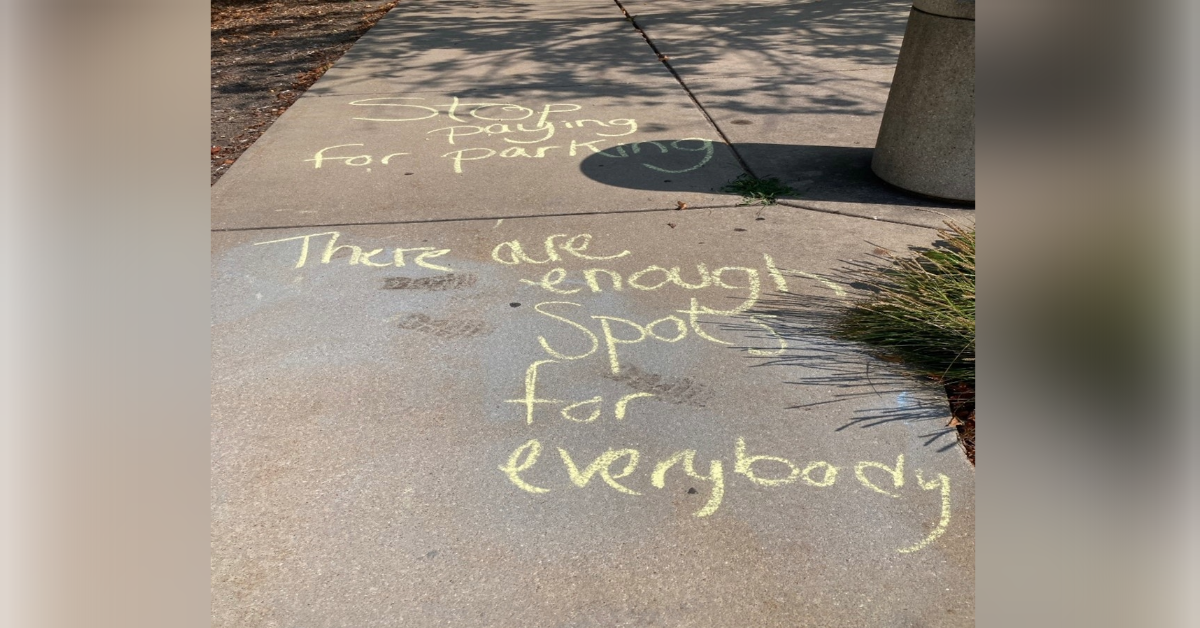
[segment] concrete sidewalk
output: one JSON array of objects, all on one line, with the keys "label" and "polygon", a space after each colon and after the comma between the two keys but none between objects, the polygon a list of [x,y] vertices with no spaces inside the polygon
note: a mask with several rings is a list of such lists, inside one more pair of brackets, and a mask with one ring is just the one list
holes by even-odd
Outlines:
[{"label": "concrete sidewalk", "polygon": [[[943,393],[895,375],[856,351],[780,316],[781,310],[841,298],[838,270],[882,247],[898,250],[931,244],[944,218],[973,222],[973,212],[906,195],[873,178],[868,165],[908,9],[906,4],[846,0],[746,2],[477,1],[403,2],[370,31],[212,187],[213,328],[212,539],[214,626],[973,626],[974,473],[955,444]],[[801,192],[773,207],[744,207],[722,187],[745,171],[777,177]]]}]

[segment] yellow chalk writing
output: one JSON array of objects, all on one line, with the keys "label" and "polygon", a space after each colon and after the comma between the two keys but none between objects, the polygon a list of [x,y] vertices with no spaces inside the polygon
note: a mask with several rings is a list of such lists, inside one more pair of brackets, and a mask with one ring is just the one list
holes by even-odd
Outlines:
[{"label": "yellow chalk writing", "polygon": [[619,273],[605,269],[594,268],[583,270],[585,279],[590,289],[594,292],[601,292],[602,289],[597,281],[597,273],[604,273],[609,277],[610,285],[613,290],[620,291],[622,288],[622,278]]},{"label": "yellow chalk writing", "polygon": [[724,492],[724,480],[722,462],[718,460],[712,460],[710,467],[710,472],[708,476],[698,474],[694,468],[695,450],[684,450],[677,453],[657,464],[651,478],[652,485],[661,490],[665,485],[665,475],[670,468],[682,461],[685,474],[689,477],[712,482],[713,486],[710,497],[705,506],[695,513],[695,517],[705,517],[714,513],[720,505]]},{"label": "yellow chalk writing", "polygon": [[[450,118],[456,121],[464,121],[455,115],[459,106],[470,108],[468,114],[475,119],[490,121],[512,121],[523,120],[533,115],[533,109],[516,104],[487,102],[479,103],[459,103],[458,97],[454,97],[453,101],[447,105],[448,109],[447,113]],[[513,112],[510,115],[501,114],[494,117],[480,114],[479,111],[497,109],[501,112]]]},{"label": "yellow chalk writing", "polygon": [[[758,302],[760,295],[760,279],[757,269],[745,267],[721,267],[712,272],[712,282],[719,287],[730,289],[737,289],[744,288],[749,290],[749,296],[738,306],[729,310],[721,310],[705,308],[709,314],[733,315],[741,313],[751,309]],[[745,272],[748,283],[744,286],[731,285],[725,282],[722,277],[727,272],[737,272],[735,271]]]},{"label": "yellow chalk writing", "polygon": [[259,245],[270,244],[300,240],[302,241],[301,251],[297,262],[294,268],[300,268],[304,266],[307,260],[310,238],[329,235],[335,237],[339,236],[339,232],[333,231],[319,233],[260,242],[253,243]]},{"label": "yellow chalk writing", "polygon": [[406,266],[404,252],[419,252],[413,261],[416,265],[433,270],[451,272],[452,268],[431,263],[427,259],[439,257],[449,254],[451,250],[432,247],[405,248],[397,247],[394,251],[392,263],[375,262],[372,258],[382,253],[384,249],[375,249],[365,253],[362,247],[355,245],[338,245],[337,243],[341,235],[337,230],[254,243],[254,245],[261,245],[297,241],[301,242],[300,253],[294,268],[303,268],[307,262],[312,238],[327,236],[328,240],[320,260],[323,265],[331,263],[335,254],[341,250],[350,250],[349,265],[360,265],[372,267],[402,267]]},{"label": "yellow chalk writing", "polygon": [[[669,343],[673,343],[683,339],[687,334],[687,326],[682,319],[675,316],[669,316],[655,320],[647,325],[645,329],[648,336],[660,341]],[[668,338],[659,334],[655,331],[656,326],[665,322],[670,322],[676,325],[676,336]]]},{"label": "yellow chalk writing", "polygon": [[469,125],[453,125],[455,126],[444,127],[427,131],[427,134],[432,134],[444,131],[446,132],[448,143],[452,145],[456,144],[455,138],[460,137],[476,135],[484,133],[484,128],[479,126]]},{"label": "yellow chalk writing", "polygon": [[[652,265],[632,273],[622,282],[622,275],[618,271],[602,268],[594,268],[583,270],[584,280],[593,292],[603,292],[603,287],[594,279],[599,273],[603,273],[610,278],[612,289],[620,290],[623,284],[642,291],[654,291],[668,285],[672,285],[689,290],[700,290],[714,286],[734,290],[747,289],[750,293],[745,303],[730,312],[736,313],[750,309],[759,298],[760,286],[757,270],[739,267],[726,267],[717,270],[724,272],[742,271],[750,273],[749,281],[746,286],[735,286],[720,280],[714,281],[714,275],[709,272],[705,264],[701,263],[696,265],[699,282],[690,284],[682,278],[680,267],[674,266],[669,269],[658,265]],[[523,259],[509,250],[507,256],[500,257],[498,251],[503,247],[515,245],[517,251],[521,251],[519,241],[499,244],[493,256],[494,260],[507,265],[515,265],[524,261],[528,263],[543,264],[557,259],[537,260]],[[585,259],[607,259],[598,257],[575,254]],[[609,257],[619,257],[629,254],[627,250]],[[564,242],[559,248],[573,253]],[[536,285],[542,283],[525,280],[525,284]],[[567,269],[557,269],[566,274]]]},{"label": "yellow chalk writing", "polygon": [[335,245],[340,234],[331,236],[328,242],[322,258],[322,263],[329,264],[336,252],[343,249],[347,249],[351,251],[351,255],[349,265],[357,265],[362,254],[361,247],[353,245]]},{"label": "yellow chalk writing", "polygon": [[594,153],[601,154],[608,156],[613,156],[605,153],[595,145],[607,140],[594,140],[590,142],[579,142],[576,140],[571,140],[569,148],[569,156],[577,156],[577,148],[586,147]]},{"label": "yellow chalk writing", "polygon": [[543,306],[554,305],[568,305],[576,307],[583,307],[578,303],[562,301],[540,302],[534,306],[535,311],[543,315],[566,324],[586,335],[590,342],[590,348],[582,354],[571,356],[561,353],[552,348],[543,336],[538,337],[539,343],[546,352],[557,359],[570,361],[585,358],[596,352],[599,346],[598,337],[584,326],[568,319],[543,310]]},{"label": "yellow chalk writing", "polygon": [[917,470],[916,475],[918,483],[923,490],[940,489],[941,507],[939,520],[937,524],[927,537],[912,546],[897,550],[901,553],[911,553],[922,549],[944,534],[949,525],[951,516],[950,483],[948,476],[938,473],[936,479],[928,483],[924,481],[921,470]]},{"label": "yellow chalk writing", "polygon": [[[532,439],[513,451],[505,465],[501,465],[499,469],[506,474],[511,482],[523,490],[532,493],[547,493],[549,489],[534,486],[522,480],[519,474],[533,466],[540,455],[542,447],[538,440]],[[521,455],[525,455],[525,459],[521,461]]]},{"label": "yellow chalk writing", "polygon": [[[763,486],[779,486],[794,482],[800,474],[800,469],[790,461],[781,457],[765,455],[746,456],[746,444],[744,439],[740,437],[736,441],[735,454],[735,472],[746,476],[751,482]],[[769,479],[757,476],[753,471],[752,466],[759,461],[766,461],[779,463],[789,467],[789,472],[786,477]]]},{"label": "yellow chalk writing", "polygon": [[[492,255],[493,260],[506,265],[517,265],[522,263],[537,264],[544,264],[561,259],[556,250],[554,239],[567,236],[564,234],[555,234],[546,238],[544,246],[547,259],[537,260],[531,258],[525,253],[519,240],[504,242],[493,248]],[[507,251],[507,258],[502,257],[502,251]]]},{"label": "yellow chalk writing", "polygon": [[[789,292],[788,287],[783,270],[779,269],[769,254],[764,253],[763,255],[769,274],[775,282],[776,288],[779,292],[785,293]],[[843,286],[814,274],[798,270],[788,270],[785,272],[817,281],[823,285],[834,291],[836,296],[841,297],[846,296],[846,292]]]},{"label": "yellow chalk writing", "polygon": [[500,156],[505,158],[520,157],[532,158],[532,156],[527,153],[523,147],[510,147],[500,152]]},{"label": "yellow chalk writing", "polygon": [[[642,163],[646,168],[665,173],[683,173],[692,171],[698,169],[708,163],[712,158],[714,154],[713,141],[700,138],[684,138],[686,139],[672,141],[670,144],[672,148],[684,151],[700,151],[706,153],[699,163],[687,168],[676,170],[662,168],[648,163]],[[696,141],[701,142],[700,148],[687,148],[678,144],[686,141]]]},{"label": "yellow chalk writing", "polygon": [[379,101],[404,100],[424,100],[423,98],[409,97],[384,97],[364,99],[350,102],[349,105],[363,107],[375,107],[408,108],[422,110],[424,115],[407,118],[375,118],[357,117],[353,119],[360,120],[388,122],[399,122],[421,120],[436,117],[439,113],[437,109],[423,106],[400,103],[384,102]]},{"label": "yellow chalk writing", "polygon": [[789,292],[787,283],[784,276],[776,265],[772,257],[768,254],[764,253],[763,255],[768,272],[775,284],[777,291],[783,293]]},{"label": "yellow chalk writing", "polygon": [[[760,487],[777,487],[795,483],[799,479],[802,485],[824,490],[835,485],[840,468],[825,461],[810,461],[801,470],[788,459],[777,456],[747,454],[745,439],[738,437],[735,447],[734,472]],[[577,488],[586,488],[593,478],[600,477],[608,486],[621,493],[637,496],[641,493],[618,481],[630,477],[638,466],[640,455],[639,450],[610,448],[581,469],[566,449],[559,447],[558,451],[570,484]],[[686,477],[711,483],[711,492],[704,506],[693,514],[697,517],[706,517],[715,513],[722,504],[726,489],[723,460],[715,459],[710,462],[707,475],[700,474],[695,467],[696,449],[684,449],[658,461],[650,473],[650,484],[657,489],[664,489],[671,469],[681,469]],[[925,491],[937,491],[940,497],[940,514],[930,532],[922,540],[896,551],[907,554],[922,550],[945,534],[952,519],[950,478],[943,474],[934,474],[934,479],[928,481],[922,469],[915,472],[918,486]],[[523,444],[511,453],[506,463],[499,467],[514,485],[529,493],[545,493],[551,489],[533,486],[519,476],[535,465],[543,448],[539,440],[533,439]],[[755,470],[755,466],[767,463],[781,465],[789,471],[786,475],[778,477],[761,477]],[[859,463],[855,475],[860,475],[863,469],[880,468],[890,473],[902,469],[903,463],[898,461],[895,469],[876,462]],[[599,397],[568,407],[572,408],[599,404]],[[582,422],[595,421],[595,412],[586,419],[572,419]]]},{"label": "yellow chalk writing", "polygon": [[[587,400],[568,405],[560,410],[561,416],[566,419],[574,422],[583,423],[589,423],[593,422],[599,417],[601,410],[600,405],[603,397],[597,396]],[[587,419],[581,419],[575,416],[572,411],[579,407],[589,405],[594,406]]]},{"label": "yellow chalk writing", "polygon": [[385,262],[379,263],[371,261],[371,258],[378,254],[383,252],[384,249],[380,248],[381,249],[376,249],[366,253],[360,253],[359,260],[363,265],[374,267],[388,267],[393,266],[394,262]]},{"label": "yellow chalk writing", "polygon": [[525,378],[525,396],[521,399],[517,399],[505,400],[506,403],[517,403],[526,405],[526,416],[527,424],[533,424],[534,407],[539,404],[554,403],[562,403],[562,400],[541,399],[536,396],[536,388],[538,369],[540,366],[548,364],[557,364],[556,360],[541,360],[534,362],[527,368]]},{"label": "yellow chalk writing", "polygon": [[[611,372],[615,375],[620,373],[620,367],[617,355],[617,345],[624,344],[636,344],[646,339],[646,330],[635,322],[615,317],[597,315],[590,318],[600,320],[606,347],[608,351]],[[613,333],[610,321],[621,323],[635,330],[638,334],[638,338],[620,338]]]},{"label": "yellow chalk writing", "polygon": [[546,135],[542,138],[526,141],[504,137],[504,141],[512,143],[530,144],[543,142],[549,140],[555,134],[555,127],[553,123],[548,122],[542,127],[535,127],[531,129],[526,129],[523,124],[518,124],[517,127],[519,132],[534,132],[545,131]]},{"label": "yellow chalk writing", "polygon": [[[432,249],[430,250],[425,250],[417,255],[414,261],[416,265],[434,270],[451,271],[450,267],[441,266],[426,262],[427,258],[441,257],[451,252],[449,249],[433,249],[433,247],[420,247],[423,249]],[[396,266],[403,266],[402,260],[398,260]],[[408,249],[412,251],[417,249]]]},{"label": "yellow chalk writing", "polygon": [[[640,290],[653,291],[667,284],[670,280],[670,273],[665,268],[658,266],[650,266],[642,270],[637,271],[630,275],[628,282],[630,286]],[[663,277],[661,281],[650,285],[642,284],[642,278],[649,273],[662,273]]]},{"label": "yellow chalk writing", "polygon": [[785,339],[770,325],[760,320],[763,318],[775,318],[775,315],[769,315],[759,314],[748,317],[750,321],[755,324],[766,330],[779,344],[778,348],[770,350],[752,348],[748,349],[748,354],[756,356],[766,356],[770,357],[782,355],[786,350],[788,345]]},{"label": "yellow chalk writing", "polygon": [[593,239],[592,234],[577,234],[567,241],[559,245],[561,249],[578,258],[588,260],[606,260],[620,258],[631,254],[629,250],[624,250],[618,253],[610,255],[592,255],[584,253],[589,247]]},{"label": "yellow chalk writing", "polygon": [[546,124],[548,117],[551,113],[564,113],[582,110],[582,106],[577,104],[563,103],[551,103],[544,106],[542,111],[539,117],[537,127],[540,127]]},{"label": "yellow chalk writing", "polygon": [[[806,484],[816,487],[825,487],[832,486],[836,480],[838,468],[833,466],[826,462],[822,461],[817,461],[811,463],[804,468],[801,473],[801,478]],[[813,479],[811,473],[819,469],[824,469],[823,478],[819,481]]]},{"label": "yellow chalk writing", "polygon": [[[616,480],[621,479],[631,474],[636,467],[639,459],[639,451],[632,449],[608,450],[597,458],[582,471],[579,470],[566,450],[560,447],[558,450],[573,484],[581,488],[586,487],[592,477],[598,472],[602,480],[611,487],[620,492],[631,495],[641,494],[620,484]],[[615,475],[611,474],[610,467],[615,463],[625,457],[629,458],[624,469]]]},{"label": "yellow chalk writing", "polygon": [[640,392],[628,394],[621,397],[616,404],[615,409],[615,418],[618,420],[623,420],[626,415],[628,403],[634,399],[641,398],[653,397],[653,393]]},{"label": "yellow chalk writing", "polygon": [[900,454],[897,458],[896,467],[889,467],[882,463],[871,461],[867,461],[859,462],[855,467],[855,474],[860,483],[878,493],[895,498],[899,497],[899,493],[893,493],[881,488],[872,482],[865,474],[866,469],[871,468],[881,469],[891,475],[894,488],[900,489],[904,484],[903,468],[904,464],[904,455]]},{"label": "yellow chalk writing", "polygon": [[583,288],[565,289],[555,287],[566,278],[567,274],[564,268],[554,268],[547,271],[539,281],[533,281],[525,279],[520,279],[519,281],[526,284],[540,287],[550,292],[557,294],[569,295],[579,292]]},{"label": "yellow chalk writing", "polygon": [[364,146],[364,144],[341,144],[320,149],[312,158],[303,160],[314,162],[314,169],[320,169],[326,160],[341,160],[344,164],[352,166],[359,166],[371,164],[371,157],[368,155],[349,156],[338,157],[325,155],[325,151],[331,150],[337,148],[352,146]]},{"label": "yellow chalk writing", "polygon": [[[476,147],[449,152],[441,156],[444,158],[452,158],[454,171],[457,174],[463,174],[462,163],[465,161],[473,161],[485,159],[496,154],[496,150],[480,147]],[[469,153],[477,156],[470,157],[465,156]]]}]

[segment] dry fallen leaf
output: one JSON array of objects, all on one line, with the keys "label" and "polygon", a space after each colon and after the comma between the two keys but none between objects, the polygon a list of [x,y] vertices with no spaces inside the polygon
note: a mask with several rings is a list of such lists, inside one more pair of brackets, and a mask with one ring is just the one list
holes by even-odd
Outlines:
[{"label": "dry fallen leaf", "polygon": [[687,204],[685,202],[681,201],[677,201],[677,210],[683,210],[687,208]]},{"label": "dry fallen leaf", "polygon": [[234,161],[233,159],[227,159],[222,163],[225,165],[229,165],[235,162]]},{"label": "dry fallen leaf", "polygon": [[214,146],[210,148],[212,149],[210,154],[215,155],[222,149],[218,146]]},{"label": "dry fallen leaf", "polygon": [[673,229],[674,227],[675,229],[676,225],[675,223],[667,223],[667,227],[668,226]]}]

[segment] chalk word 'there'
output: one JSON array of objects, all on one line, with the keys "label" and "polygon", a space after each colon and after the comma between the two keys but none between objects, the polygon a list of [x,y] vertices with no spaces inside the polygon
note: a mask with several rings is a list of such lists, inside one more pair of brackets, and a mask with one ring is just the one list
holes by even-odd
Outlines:
[{"label": "chalk word 'there'", "polygon": [[328,237],[319,262],[328,265],[339,250],[349,250],[349,265],[360,265],[370,267],[404,267],[406,263],[406,253],[416,253],[413,262],[418,266],[433,270],[452,272],[451,268],[434,264],[427,260],[449,254],[451,249],[439,249],[432,247],[394,248],[390,260],[385,256],[381,262],[373,259],[384,252],[383,248],[366,251],[362,247],[355,245],[336,245],[341,232],[332,231],[254,243],[260,245],[293,242],[301,242],[299,254],[294,268],[302,268],[307,263],[311,239],[321,237]]}]

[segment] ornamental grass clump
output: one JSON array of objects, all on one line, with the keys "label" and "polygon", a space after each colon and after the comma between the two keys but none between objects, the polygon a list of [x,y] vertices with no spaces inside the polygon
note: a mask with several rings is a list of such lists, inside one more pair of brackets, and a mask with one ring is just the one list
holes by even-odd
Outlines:
[{"label": "ornamental grass clump", "polygon": [[939,232],[944,240],[933,249],[922,251],[910,257],[898,257],[888,252],[888,266],[867,270],[861,280],[873,290],[874,294],[851,306],[835,323],[835,336],[864,343],[881,358],[901,364],[917,372],[933,378],[949,387],[957,385],[969,386],[973,394],[975,373],[975,232],[947,222],[947,229]]}]

